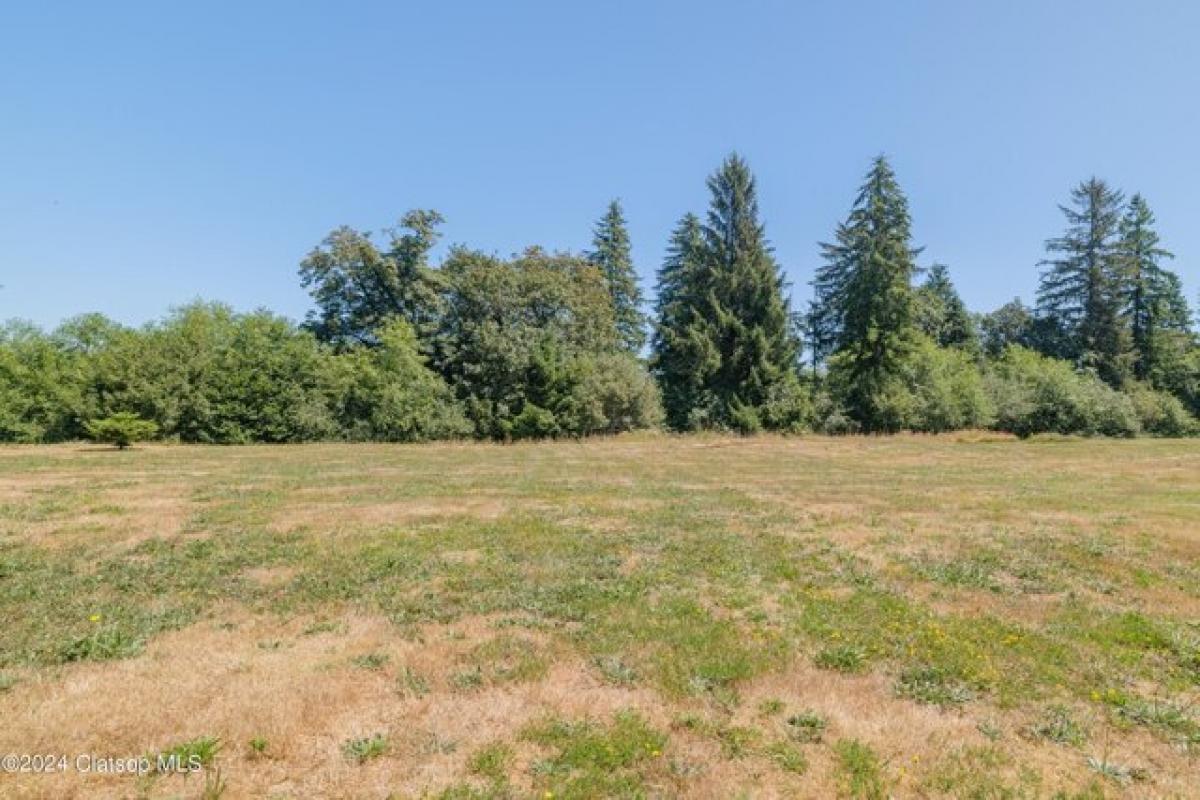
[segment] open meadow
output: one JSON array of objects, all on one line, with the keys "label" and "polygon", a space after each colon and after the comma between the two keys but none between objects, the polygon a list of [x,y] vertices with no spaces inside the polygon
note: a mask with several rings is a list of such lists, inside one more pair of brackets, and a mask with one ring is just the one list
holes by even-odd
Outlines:
[{"label": "open meadow", "polygon": [[936,437],[756,438],[633,436],[582,443],[203,447],[147,444],[125,452],[80,445],[0,447],[0,753],[193,756],[203,769],[193,774],[0,774],[0,797],[389,797],[920,797],[1001,798],[1197,797],[1200,776],[1200,443],[1182,440],[1017,439],[968,433]]}]

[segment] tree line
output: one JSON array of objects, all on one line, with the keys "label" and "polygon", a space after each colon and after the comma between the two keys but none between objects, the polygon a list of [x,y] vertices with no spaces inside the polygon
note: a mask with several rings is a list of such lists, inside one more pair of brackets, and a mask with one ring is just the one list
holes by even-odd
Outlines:
[{"label": "tree line", "polygon": [[679,431],[874,433],[989,428],[1020,434],[1189,435],[1200,429],[1200,346],[1178,275],[1169,269],[1148,202],[1092,178],[1072,190],[1062,234],[1047,241],[1035,308],[1015,300],[986,315],[968,312],[943,264],[920,266],[907,199],[885,157],[875,158],[848,212],[825,244],[807,307],[796,309],[761,220],[755,179],[745,160],[732,154],[708,179],[709,205],[706,215],[684,214],[672,232],[657,278],[653,313],[647,318],[622,206],[614,200],[594,227],[592,249],[580,255],[532,248],[508,258],[461,246],[453,246],[437,266],[430,261],[444,219],[434,210],[411,210],[381,241],[346,226],[333,231],[300,263],[299,276],[315,307],[300,326],[264,310],[242,315],[221,304],[196,302],[138,329],[93,314],[77,317],[48,332],[15,320],[0,327],[0,441],[59,441],[139,420],[163,437],[193,442],[230,443],[326,440],[417,441],[474,437],[499,440],[584,436],[660,426]]}]

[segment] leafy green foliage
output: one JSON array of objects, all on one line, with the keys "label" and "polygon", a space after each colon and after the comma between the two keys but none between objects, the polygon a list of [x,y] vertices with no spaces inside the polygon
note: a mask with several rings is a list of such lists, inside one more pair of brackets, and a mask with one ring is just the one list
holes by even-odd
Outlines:
[{"label": "leafy green foliage", "polygon": [[1080,747],[1087,739],[1087,733],[1084,727],[1077,721],[1069,708],[1061,705],[1055,705],[1048,708],[1040,719],[1030,725],[1027,732],[1030,737],[1049,741],[1060,744]]},{"label": "leafy green foliage", "polygon": [[386,734],[378,733],[371,736],[346,740],[342,746],[342,752],[346,759],[357,764],[361,764],[385,754],[389,748],[389,742]]},{"label": "leafy green foliage", "polygon": [[787,718],[789,736],[800,743],[820,743],[828,726],[828,719],[815,712],[807,711]]},{"label": "leafy green foliage", "polygon": [[394,317],[398,317],[423,333],[435,313],[438,296],[437,275],[427,265],[428,254],[438,239],[437,228],[444,220],[435,210],[413,210],[403,216],[398,229],[390,231],[391,245],[387,251],[380,251],[367,234],[345,227],[336,229],[302,261],[299,270],[302,284],[309,289],[317,308],[309,317],[308,326],[321,340],[344,345],[377,343],[377,333]]},{"label": "leafy green foliage", "polygon": [[799,775],[804,774],[808,768],[808,760],[801,749],[790,743],[781,741],[773,743],[767,747],[766,752],[767,756],[784,771]]},{"label": "leafy green foliage", "polygon": [[1138,415],[1129,396],[1115,391],[1093,376],[1075,372],[1067,362],[1046,357],[1014,345],[995,365],[987,380],[987,387],[996,409],[995,428],[1022,436],[1047,432],[1065,434],[1131,436],[1139,433]]},{"label": "leafy green foliage", "polygon": [[79,356],[62,348],[31,324],[11,320],[0,328],[0,440],[22,442],[51,441],[77,437],[83,432],[79,412],[82,406]]},{"label": "leafy green foliage", "polygon": [[333,386],[330,355],[309,333],[296,329],[288,320],[263,312],[240,315],[225,305],[198,303],[175,310],[166,320],[120,336],[93,358],[82,392],[86,404],[103,416],[115,409],[130,410],[156,423],[165,437],[205,443],[286,442],[335,437],[338,431],[329,406]]},{"label": "leafy green foliage", "polygon": [[867,660],[864,651],[852,645],[843,644],[826,648],[817,653],[813,660],[817,667],[824,669],[847,673],[856,673],[865,670]]},{"label": "leafy green foliage", "polygon": [[625,711],[616,713],[611,723],[601,724],[589,720],[575,721],[548,719],[528,726],[521,736],[526,740],[550,749],[553,755],[533,766],[538,782],[550,787],[546,796],[569,798],[582,798],[606,796],[636,797],[645,795],[640,772],[660,757],[667,743],[667,736],[652,728],[637,712]]},{"label": "leafy green foliage", "polygon": [[155,763],[166,763],[170,760],[185,767],[195,764],[205,767],[211,766],[222,747],[220,739],[216,737],[208,736],[181,742],[164,750],[159,753]]},{"label": "leafy green foliage", "polygon": [[967,428],[984,428],[991,424],[995,411],[992,400],[986,392],[982,376],[972,355],[962,347],[948,348],[939,347],[927,340],[919,339],[910,359],[902,371],[903,379],[913,396],[912,417],[904,426],[913,430],[935,433]]},{"label": "leafy green foliage", "polygon": [[341,427],[350,439],[401,442],[411,442],[462,437],[471,433],[471,427],[453,393],[437,373],[428,368],[418,349],[418,343],[412,327],[403,320],[395,319],[384,324],[377,334],[378,344],[375,348],[357,348],[336,359],[340,382],[335,401],[335,414]]},{"label": "leafy green foliage", "polygon": [[1200,433],[1200,422],[1190,414],[1182,402],[1175,396],[1166,392],[1157,391],[1144,385],[1132,387],[1129,393],[1142,431],[1151,435],[1172,437],[1193,436]]},{"label": "leafy green foliage", "polygon": [[883,774],[883,766],[880,758],[870,746],[857,740],[840,740],[834,747],[843,790],[846,796],[858,800],[883,800],[887,795],[887,784]]},{"label": "leafy green foliage", "polygon": [[1032,313],[1019,298],[1015,298],[994,311],[980,316],[979,321],[980,332],[985,353],[990,357],[997,358],[1012,344],[1030,348],[1033,343],[1034,317]]},{"label": "leafy green foliage", "polygon": [[447,286],[443,313],[434,343],[434,361],[461,400],[478,435],[500,439],[612,433],[653,424],[658,418],[658,396],[647,375],[630,354],[622,353],[607,282],[597,267],[588,261],[564,254],[551,255],[534,247],[510,262],[467,250],[455,250],[444,267]]},{"label": "leafy green foliage", "polygon": [[96,441],[115,444],[120,449],[127,449],[132,443],[153,438],[158,433],[158,425],[152,421],[142,419],[132,412],[117,412],[111,416],[101,419],[92,420],[86,423],[85,428],[89,437]]},{"label": "leafy green foliage", "polygon": [[468,759],[468,768],[472,773],[488,779],[495,783],[504,783],[507,779],[507,774],[514,757],[513,748],[502,742],[494,742],[479,749]]},{"label": "leafy green foliage", "polygon": [[974,689],[951,669],[943,666],[922,665],[904,670],[897,679],[895,690],[897,695],[911,699],[917,702],[947,708],[961,705],[974,699],[976,695]]}]

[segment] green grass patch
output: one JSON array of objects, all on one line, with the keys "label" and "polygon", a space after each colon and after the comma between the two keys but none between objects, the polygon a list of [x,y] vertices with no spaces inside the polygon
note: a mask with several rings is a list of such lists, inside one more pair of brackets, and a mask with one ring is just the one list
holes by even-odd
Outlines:
[{"label": "green grass patch", "polygon": [[360,764],[379,757],[388,752],[390,746],[387,736],[381,732],[371,736],[346,740],[342,745],[341,750],[344,757],[353,763]]},{"label": "green grass patch", "polygon": [[888,784],[885,778],[883,764],[880,758],[870,746],[857,740],[839,740],[834,747],[834,751],[840,786],[845,796],[854,800],[885,800],[888,795]]},{"label": "green grass patch", "polygon": [[625,711],[617,713],[610,723],[602,724],[588,720],[576,721],[549,719],[529,726],[522,733],[522,738],[549,750],[551,754],[534,764],[535,781],[556,798],[583,798],[617,796],[640,796],[645,794],[644,774],[655,769],[661,762],[668,736],[652,728],[638,713]]}]

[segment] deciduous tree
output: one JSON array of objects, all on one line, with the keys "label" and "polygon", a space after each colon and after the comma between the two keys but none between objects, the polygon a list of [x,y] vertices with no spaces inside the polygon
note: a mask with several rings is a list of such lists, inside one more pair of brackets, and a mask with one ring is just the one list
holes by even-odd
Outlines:
[{"label": "deciduous tree", "polygon": [[335,230],[300,263],[301,284],[308,289],[316,305],[306,324],[322,340],[342,346],[357,344],[378,344],[377,332],[391,319],[397,317],[406,321],[421,335],[427,332],[437,318],[438,276],[428,265],[428,254],[438,239],[437,227],[444,221],[441,215],[432,210],[413,210],[404,215],[398,228],[389,231],[391,242],[388,251],[379,251],[369,235],[344,226]]}]

